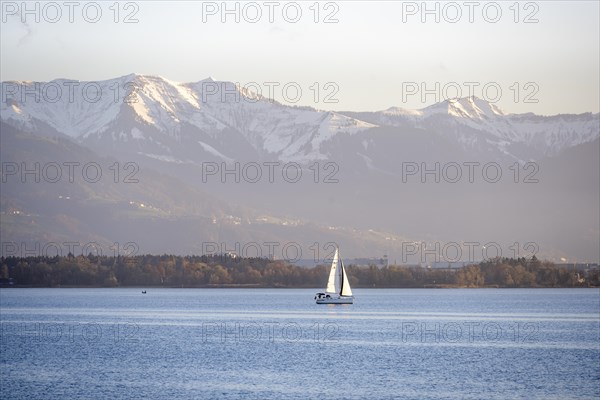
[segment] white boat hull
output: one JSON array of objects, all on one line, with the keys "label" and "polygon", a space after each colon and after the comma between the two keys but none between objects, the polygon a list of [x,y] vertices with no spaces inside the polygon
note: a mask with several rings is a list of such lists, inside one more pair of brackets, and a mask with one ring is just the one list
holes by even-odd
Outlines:
[{"label": "white boat hull", "polygon": [[317,304],[353,304],[354,297],[350,285],[348,278],[346,274],[343,262],[339,254],[339,249],[336,248],[332,262],[325,291],[316,294],[315,299]]},{"label": "white boat hull", "polygon": [[339,296],[334,297],[329,297],[317,298],[316,301],[317,304],[353,304],[354,297],[352,296]]}]

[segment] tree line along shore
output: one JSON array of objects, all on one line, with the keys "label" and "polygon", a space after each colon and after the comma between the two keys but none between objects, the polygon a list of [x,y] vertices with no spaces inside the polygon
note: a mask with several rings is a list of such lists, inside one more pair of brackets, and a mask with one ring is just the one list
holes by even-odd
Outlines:
[{"label": "tree line along shore", "polygon": [[[204,256],[144,255],[128,257],[117,256],[69,256],[41,257],[0,257],[0,282],[2,286],[25,287],[184,287],[252,287],[317,288],[325,285],[329,271],[329,265],[318,265],[312,268],[296,266],[284,261],[265,258],[245,258],[226,255]],[[377,288],[469,287],[474,288],[490,287],[513,288],[586,287],[600,287],[600,271],[596,268],[581,270],[559,266],[547,261],[534,258],[497,258],[458,268],[428,268],[394,265],[382,267],[348,265],[346,269],[352,287]]]}]

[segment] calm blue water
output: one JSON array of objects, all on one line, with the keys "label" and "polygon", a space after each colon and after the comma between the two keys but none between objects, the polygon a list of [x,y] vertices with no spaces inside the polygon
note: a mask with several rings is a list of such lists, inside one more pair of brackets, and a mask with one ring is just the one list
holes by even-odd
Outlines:
[{"label": "calm blue water", "polygon": [[600,291],[596,289],[435,289],[355,290],[356,304],[349,306],[327,306],[313,304],[315,290],[255,289],[149,289],[144,296],[139,289],[1,289],[0,294],[0,397],[4,399],[125,398],[213,399],[380,399],[395,398],[418,399],[599,399],[600,393]]}]

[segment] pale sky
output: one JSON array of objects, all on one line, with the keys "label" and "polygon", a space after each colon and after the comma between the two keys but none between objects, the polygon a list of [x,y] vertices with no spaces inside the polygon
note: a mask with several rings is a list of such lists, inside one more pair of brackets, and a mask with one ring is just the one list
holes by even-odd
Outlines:
[{"label": "pale sky", "polygon": [[[0,79],[46,81],[58,78],[85,80],[103,80],[134,73],[157,75],[179,82],[192,82],[208,78],[237,82],[244,86],[257,82],[265,96],[273,86],[275,99],[284,101],[282,87],[288,83],[288,98],[297,100],[296,104],[331,110],[374,111],[392,107],[421,108],[457,94],[468,95],[471,87],[476,96],[492,101],[506,112],[532,112],[543,114],[598,112],[600,101],[600,1],[577,2],[547,1],[525,2],[430,2],[426,4],[433,13],[426,14],[421,2],[369,2],[363,1],[309,2],[227,2],[233,13],[222,15],[222,2],[120,2],[117,16],[114,2],[98,3],[81,1],[71,10],[61,1],[53,3],[29,2],[24,13],[21,1],[11,2],[2,1]],[[327,95],[338,103],[323,102]],[[96,16],[96,4],[100,4],[101,16]],[[127,16],[138,22],[123,23]],[[323,23],[327,16],[338,22]],[[294,24],[297,8],[302,12]],[[423,100],[422,89],[430,90]]]}]

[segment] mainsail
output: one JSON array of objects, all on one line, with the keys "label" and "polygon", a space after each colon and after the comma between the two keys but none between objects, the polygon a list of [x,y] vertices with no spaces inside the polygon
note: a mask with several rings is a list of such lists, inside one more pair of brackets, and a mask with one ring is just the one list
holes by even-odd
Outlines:
[{"label": "mainsail", "polygon": [[340,259],[339,255],[339,251],[340,250],[336,249],[332,262],[331,268],[327,285],[326,291],[327,293],[338,294],[342,296],[352,296],[352,292],[346,273],[343,263]]},{"label": "mainsail", "polygon": [[337,265],[338,267],[338,249],[336,249],[333,259],[330,272],[326,290],[327,293],[339,293],[340,283],[339,275]]}]

